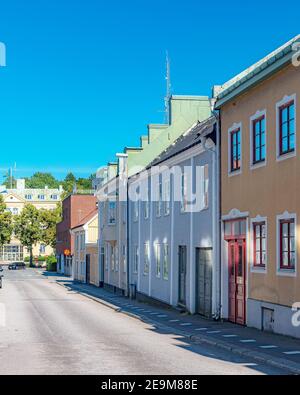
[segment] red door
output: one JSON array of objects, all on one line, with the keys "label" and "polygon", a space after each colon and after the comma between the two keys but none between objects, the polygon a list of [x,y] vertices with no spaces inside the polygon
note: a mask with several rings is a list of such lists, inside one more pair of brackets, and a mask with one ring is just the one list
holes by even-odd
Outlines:
[{"label": "red door", "polygon": [[229,319],[230,321],[238,324],[245,325],[246,321],[246,264],[245,266],[246,258],[246,243],[244,239],[239,240],[229,241],[229,256],[228,260],[229,264]]}]

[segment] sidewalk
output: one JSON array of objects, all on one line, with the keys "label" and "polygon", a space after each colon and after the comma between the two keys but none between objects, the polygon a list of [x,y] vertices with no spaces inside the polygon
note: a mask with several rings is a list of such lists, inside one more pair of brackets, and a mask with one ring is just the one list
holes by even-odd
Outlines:
[{"label": "sidewalk", "polygon": [[204,319],[197,315],[193,316],[186,314],[182,314],[175,309],[158,307],[153,305],[131,300],[125,297],[119,296],[102,289],[90,285],[77,283],[68,278],[64,277],[50,276],[48,279],[64,287],[70,291],[77,292],[98,302],[116,311],[141,320],[154,326],[158,329],[183,336],[196,343],[212,345],[234,353],[240,355],[250,357],[258,362],[263,362],[271,366],[286,370],[290,373],[295,374],[300,374],[300,340],[273,334],[266,333],[255,329],[238,326],[227,322],[216,322]]}]

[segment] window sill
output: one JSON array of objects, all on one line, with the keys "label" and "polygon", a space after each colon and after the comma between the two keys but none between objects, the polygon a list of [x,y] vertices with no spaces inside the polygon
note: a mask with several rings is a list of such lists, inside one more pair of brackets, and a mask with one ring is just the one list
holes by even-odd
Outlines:
[{"label": "window sill", "polygon": [[240,170],[233,171],[229,171],[228,173],[228,177],[232,177],[240,175],[242,172],[241,168]]},{"label": "window sill", "polygon": [[264,161],[256,162],[258,163],[253,163],[250,165],[250,169],[253,170],[261,168],[266,166],[267,162],[265,159]]},{"label": "window sill", "polygon": [[288,159],[292,158],[296,156],[296,150],[292,151],[286,153],[280,154],[277,156],[277,162],[280,162],[285,160]]},{"label": "window sill", "polygon": [[258,274],[265,274],[267,273],[267,269],[266,266],[252,266],[251,269],[251,273]]},{"label": "window sill", "polygon": [[279,276],[292,277],[296,277],[297,275],[296,269],[278,269],[277,271],[277,275]]}]

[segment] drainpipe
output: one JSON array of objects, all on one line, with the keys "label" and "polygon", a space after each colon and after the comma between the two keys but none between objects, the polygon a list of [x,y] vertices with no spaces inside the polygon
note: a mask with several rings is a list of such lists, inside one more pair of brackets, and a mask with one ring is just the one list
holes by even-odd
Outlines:
[{"label": "drainpipe", "polygon": [[126,215],[126,233],[127,241],[126,239],[127,251],[127,260],[126,264],[127,270],[127,296],[130,297],[130,266],[129,262],[130,256],[129,234],[130,230],[129,221],[129,183],[127,178],[127,188]]}]

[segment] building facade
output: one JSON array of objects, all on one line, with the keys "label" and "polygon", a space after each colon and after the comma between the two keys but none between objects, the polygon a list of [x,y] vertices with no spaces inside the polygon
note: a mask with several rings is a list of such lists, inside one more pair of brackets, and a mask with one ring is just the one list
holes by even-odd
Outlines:
[{"label": "building facade", "polygon": [[299,226],[300,206],[298,198],[300,185],[299,181],[300,161],[299,156],[300,142],[297,129],[297,116],[300,112],[300,69],[293,61],[295,53],[293,49],[295,43],[300,42],[300,35],[218,89],[216,107],[220,110],[221,132],[221,193],[223,250],[222,255],[222,316],[232,322],[282,334],[300,337],[300,332],[292,323],[293,311],[291,307],[300,300],[299,248],[298,230]]},{"label": "building facade", "polygon": [[161,125],[148,125],[148,135],[141,136],[140,147],[126,147],[123,154],[117,154],[117,162],[109,163],[106,170],[106,178],[97,184],[97,190],[96,194],[99,200],[99,249],[100,283],[119,292],[127,293],[129,288],[128,257],[128,217],[127,194],[127,178],[139,172],[147,166],[163,151],[172,144],[186,131],[199,121],[206,119],[211,115],[211,103],[208,97],[198,96],[172,96],[169,102],[171,118],[169,124]]},{"label": "building facade", "polygon": [[[7,209],[14,215],[19,215],[26,204],[30,204],[37,208],[37,209],[52,210],[56,209],[57,205],[61,200],[61,195],[63,192],[62,186],[58,189],[50,189],[46,187],[43,189],[31,189],[25,188],[25,179],[18,179],[16,182],[16,189],[7,189],[5,185],[0,187],[0,192],[3,196]],[[0,248],[0,261],[4,262],[17,261],[22,261],[27,257],[29,257],[29,251],[13,236],[10,243]],[[33,257],[44,256],[48,256],[54,253],[53,248],[42,243],[38,243],[33,246]]]},{"label": "building facade", "polygon": [[99,275],[98,252],[98,209],[95,209],[83,219],[79,225],[72,229],[71,233],[74,238],[73,276],[74,280],[97,286],[99,286]]},{"label": "building facade", "polygon": [[186,133],[154,160],[146,170],[129,178],[129,267],[131,286],[135,286],[138,297],[155,299],[166,304],[208,317],[218,317],[220,309],[219,302],[218,226],[218,214],[217,199],[218,189],[216,136],[216,121],[213,117],[208,120],[200,123]]},{"label": "building facade", "polygon": [[71,233],[71,229],[75,227],[92,211],[97,207],[97,199],[92,195],[70,194],[62,203],[62,222],[57,224],[56,237],[56,254],[58,262],[58,272],[69,276],[73,276],[73,264],[72,266],[74,251],[74,237]]}]

